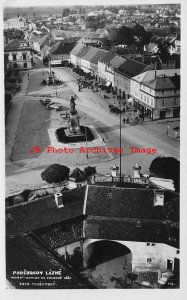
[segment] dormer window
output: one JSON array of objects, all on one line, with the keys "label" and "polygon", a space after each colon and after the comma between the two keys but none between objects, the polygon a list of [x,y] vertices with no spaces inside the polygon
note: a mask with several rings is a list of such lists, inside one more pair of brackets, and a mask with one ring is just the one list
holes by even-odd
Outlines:
[{"label": "dormer window", "polygon": [[63,197],[62,193],[56,193],[55,195],[54,193],[55,199],[55,201],[58,207],[59,208],[64,207],[63,202]]},{"label": "dormer window", "polygon": [[159,192],[161,191],[157,192],[157,190],[154,194],[154,206],[164,206],[164,192]]},{"label": "dormer window", "polygon": [[147,263],[150,264],[151,264],[152,260],[151,258],[147,258]]}]

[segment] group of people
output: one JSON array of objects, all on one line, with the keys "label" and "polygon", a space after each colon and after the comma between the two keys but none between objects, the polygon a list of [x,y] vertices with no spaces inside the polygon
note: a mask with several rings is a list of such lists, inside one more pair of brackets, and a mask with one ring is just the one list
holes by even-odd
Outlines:
[{"label": "group of people", "polygon": [[86,79],[83,81],[79,79],[80,80],[77,80],[78,87],[78,91],[81,92],[83,88],[91,88],[92,90],[92,84],[91,83],[86,81]]}]

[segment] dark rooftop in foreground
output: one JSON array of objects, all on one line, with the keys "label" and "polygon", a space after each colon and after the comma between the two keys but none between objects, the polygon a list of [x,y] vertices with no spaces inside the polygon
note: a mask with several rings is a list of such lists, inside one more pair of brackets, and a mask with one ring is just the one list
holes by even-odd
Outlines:
[{"label": "dark rooftop in foreground", "polygon": [[[15,288],[24,289],[78,289],[93,288],[93,286],[82,276],[76,272],[61,259],[56,255],[55,255],[40,243],[31,235],[25,235],[7,239],[6,244],[6,266],[7,278],[12,284]],[[38,275],[24,275],[14,274],[14,271],[43,271],[42,277],[45,277],[42,281],[41,274],[37,280]],[[47,279],[51,275],[46,275],[46,271],[49,273],[50,270],[55,271],[61,270],[61,276],[54,275],[50,277],[55,277],[60,279]],[[67,280],[67,275],[71,279]],[[35,277],[35,279],[31,279],[31,277]],[[19,284],[22,283],[23,285]]]},{"label": "dark rooftop in foreground", "polygon": [[[39,199],[17,205],[11,206],[6,208],[6,218],[7,236],[19,235],[25,233],[35,230],[39,230],[51,226],[54,228],[56,224],[70,222],[71,225],[77,217],[82,219],[77,226],[81,228],[77,236],[77,240],[82,236],[90,238],[113,239],[160,242],[178,247],[179,239],[179,195],[174,192],[163,190],[143,188],[122,188],[114,186],[107,186],[103,184],[103,186],[97,185],[89,185],[85,188],[76,189],[63,193],[63,203],[64,207],[58,207],[53,194]],[[155,205],[155,196],[157,192],[163,193],[164,201],[163,205]],[[69,231],[72,238],[75,231],[68,224]],[[61,234],[59,238],[63,244],[64,235]]]}]

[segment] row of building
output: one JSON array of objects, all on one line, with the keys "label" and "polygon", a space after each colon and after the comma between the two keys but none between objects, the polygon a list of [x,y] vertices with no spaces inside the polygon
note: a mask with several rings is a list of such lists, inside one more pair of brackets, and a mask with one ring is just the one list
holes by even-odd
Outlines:
[{"label": "row of building", "polygon": [[156,70],[156,64],[152,64],[146,65],[135,60],[123,58],[112,52],[85,45],[84,43],[79,42],[70,53],[70,60],[73,65],[81,68],[85,72],[90,73],[95,76],[96,80],[102,84],[112,88],[117,94],[119,96],[135,105],[139,109],[141,110],[143,114],[148,116],[153,120],[168,117],[179,117],[180,111],[180,69],[170,68],[170,65],[161,65],[162,70]]},{"label": "row of building", "polygon": [[25,28],[26,22],[25,18],[23,18],[18,15],[16,18],[12,18],[8,19],[5,21],[4,22],[4,28],[5,30],[9,29],[13,29],[14,27],[14,29],[23,30]]},{"label": "row of building", "polygon": [[179,117],[180,113],[180,69],[176,69],[173,63],[163,64],[156,57],[147,64],[138,61],[134,59],[123,58],[114,52],[105,50],[101,48],[91,46],[82,39],[78,42],[56,42],[51,36],[45,35],[23,41],[15,39],[6,45],[4,49],[5,63],[5,69],[16,70],[32,69],[33,55],[33,49],[42,56],[48,55],[52,59],[60,63],[65,60],[80,68],[86,73],[90,73],[95,76],[96,81],[114,91],[117,95],[138,108],[144,116],[150,117],[152,120],[161,119],[168,117]]}]

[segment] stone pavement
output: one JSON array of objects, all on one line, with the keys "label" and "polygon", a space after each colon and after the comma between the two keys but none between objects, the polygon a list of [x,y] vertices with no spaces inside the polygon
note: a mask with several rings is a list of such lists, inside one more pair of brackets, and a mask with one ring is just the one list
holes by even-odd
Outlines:
[{"label": "stone pavement", "polygon": [[[53,153],[49,154],[42,152],[42,154],[38,156],[28,156],[28,150],[26,146],[25,151],[25,159],[18,159],[12,164],[11,162],[7,164],[7,170],[6,187],[7,193],[17,191],[21,189],[32,187],[39,187],[45,184],[41,179],[40,173],[51,163],[60,163],[69,166],[72,170],[76,165],[81,166],[82,169],[89,165],[96,166],[97,172],[104,174],[109,173],[114,161],[119,167],[119,154],[115,155],[115,159],[109,158],[108,162],[106,157],[99,156],[89,154],[87,159],[87,154],[71,155],[66,156],[61,153]],[[119,124],[111,128],[110,124],[110,120],[107,115],[109,122],[107,126],[95,116],[95,119],[89,115],[89,107],[80,106],[83,102],[86,106],[86,100],[91,98],[95,106],[98,106],[98,113],[100,108],[108,111],[108,100],[101,98],[102,102],[97,100],[102,96],[92,97],[93,93],[91,90],[86,89],[81,92],[78,91],[75,80],[67,76],[66,82],[62,88],[58,87],[58,95],[56,96],[55,89],[52,89],[51,95],[54,101],[62,102],[66,111],[69,107],[69,102],[66,98],[70,99],[70,96],[76,94],[77,96],[77,103],[82,110],[80,113],[83,125],[88,125],[93,124],[100,136],[105,139],[105,143],[107,147],[117,147],[119,143],[119,138],[116,132],[119,132]],[[21,109],[21,102],[25,102],[26,106],[29,104],[29,100],[33,102],[32,108],[37,113],[32,115],[32,118],[27,119],[27,116],[20,121],[23,122],[23,128],[28,125],[28,121],[32,123],[32,136],[34,137],[34,141],[39,142],[44,138],[40,131],[37,128],[37,121],[33,118],[40,116],[39,122],[45,127],[45,131],[49,128],[56,128],[60,126],[60,113],[55,111],[50,111],[50,115],[47,119],[48,110],[46,113],[46,118],[42,121],[40,113],[40,109],[46,110],[39,102],[39,97],[33,97],[35,92],[34,87],[35,87],[34,80],[33,82],[29,80],[30,83],[28,96],[16,95],[13,100],[13,103],[19,104],[14,111],[10,110],[9,121],[7,125],[9,136],[15,138],[16,130],[19,124],[20,119],[19,117]],[[122,156],[122,173],[129,175],[133,175],[133,167],[135,163],[139,163],[142,167],[142,173],[148,173],[150,163],[154,159],[153,155],[145,155],[145,160],[142,154],[129,154],[126,150],[132,145],[125,141],[125,152]],[[27,91],[28,85],[28,79],[26,71],[22,82],[23,86],[21,92]],[[34,71],[30,71],[30,79],[35,78],[35,82],[40,77],[34,76],[35,73],[41,74],[41,70]],[[111,118],[115,118],[118,124],[119,116],[111,114]],[[136,127],[142,126],[132,122],[125,127],[136,125]],[[17,146],[19,149],[23,142],[19,138]],[[49,147],[49,143],[45,140],[44,145]],[[40,90],[38,89],[35,95],[40,95]],[[147,128],[152,132],[154,128]],[[161,136],[160,132],[156,133]],[[163,133],[163,140],[165,137]],[[38,110],[38,104],[40,107]]]}]

